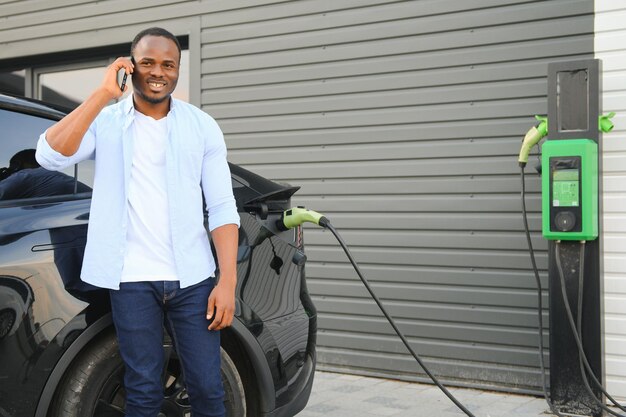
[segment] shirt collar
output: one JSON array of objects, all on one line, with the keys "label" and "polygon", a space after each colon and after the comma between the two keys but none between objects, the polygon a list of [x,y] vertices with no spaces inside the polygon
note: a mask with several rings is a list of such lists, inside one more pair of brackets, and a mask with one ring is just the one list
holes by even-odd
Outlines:
[{"label": "shirt collar", "polygon": [[[133,94],[132,93],[122,101],[122,110],[123,114],[129,117],[134,117],[134,110]],[[170,109],[168,115],[172,113],[178,105],[177,101],[174,97],[170,96]]]},{"label": "shirt collar", "polygon": [[132,100],[133,95],[131,93],[129,96],[125,98],[122,102],[122,110],[124,115],[128,115],[130,116],[134,115],[134,107],[133,98]]}]

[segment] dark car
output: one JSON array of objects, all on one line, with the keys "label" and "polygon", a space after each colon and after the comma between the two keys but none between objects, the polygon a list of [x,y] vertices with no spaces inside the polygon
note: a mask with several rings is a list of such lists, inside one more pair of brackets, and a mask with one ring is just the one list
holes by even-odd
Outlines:
[{"label": "dark car", "polygon": [[[93,161],[82,162],[53,178],[50,184],[21,185],[12,195],[3,185],[36,168],[24,164],[22,156],[31,154],[41,132],[64,116],[65,112],[40,102],[0,95],[0,124],[2,141],[0,149],[0,209],[0,417],[123,416],[125,398],[123,382],[124,367],[119,354],[111,317],[108,292],[83,283],[79,277],[86,238],[93,174]],[[316,311],[307,291],[304,270],[305,257],[301,229],[279,232],[274,225],[281,212],[290,207],[290,198],[297,188],[275,183],[231,163],[232,184],[241,220],[239,243],[236,316],[232,326],[222,331],[222,372],[226,393],[225,403],[229,417],[268,417],[293,416],[303,409],[310,395],[315,366]],[[166,355],[163,376],[164,394],[162,416],[189,416],[190,410],[180,366],[171,342],[166,336],[164,343]]]}]

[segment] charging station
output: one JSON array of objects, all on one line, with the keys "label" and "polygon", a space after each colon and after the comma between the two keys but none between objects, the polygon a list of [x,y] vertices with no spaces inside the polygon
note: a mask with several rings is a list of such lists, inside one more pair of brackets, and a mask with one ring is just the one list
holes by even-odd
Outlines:
[{"label": "charging station", "polygon": [[[601,62],[597,60],[583,60],[548,64],[548,136],[542,147],[542,230],[544,238],[549,240],[549,256],[548,275],[549,279],[550,373],[550,397],[555,407],[564,414],[600,417],[604,411],[593,399],[584,384],[577,345],[572,331],[561,292],[563,278],[568,299],[575,319],[581,318],[581,339],[590,366],[598,380],[604,385],[603,342],[603,294],[601,278],[602,274],[602,228],[599,214],[601,210],[601,154],[602,144],[598,118],[602,114],[601,101]],[[577,311],[576,301],[580,290],[584,296],[582,311]],[[591,386],[596,397],[604,401],[602,393],[597,387]],[[582,264],[583,288],[579,288],[580,270]],[[561,257],[557,265],[557,254]]]}]

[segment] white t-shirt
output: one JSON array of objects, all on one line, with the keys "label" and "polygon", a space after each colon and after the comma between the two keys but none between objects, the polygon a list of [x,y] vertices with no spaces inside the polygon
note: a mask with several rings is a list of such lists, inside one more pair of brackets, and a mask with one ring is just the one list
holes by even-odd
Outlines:
[{"label": "white t-shirt", "polygon": [[133,123],[134,135],[133,153],[128,196],[129,219],[127,233],[127,245],[121,281],[126,282],[147,281],[178,280],[173,253],[166,179],[167,117],[157,120],[136,111]]}]

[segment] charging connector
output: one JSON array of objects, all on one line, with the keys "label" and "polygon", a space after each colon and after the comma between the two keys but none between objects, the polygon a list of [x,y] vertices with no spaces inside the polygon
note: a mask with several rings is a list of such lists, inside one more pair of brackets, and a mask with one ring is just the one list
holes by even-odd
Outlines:
[{"label": "charging connector", "polygon": [[547,135],[548,129],[548,121],[547,117],[535,116],[539,123],[528,131],[523,139],[518,158],[519,167],[523,167],[527,164],[530,151],[541,139]]},{"label": "charging connector", "polygon": [[326,228],[325,224],[329,223],[327,219],[321,214],[312,210],[309,210],[302,206],[298,206],[285,211],[283,213],[280,219],[275,222],[278,229],[284,231],[301,225],[306,222],[308,222],[319,225]]}]

